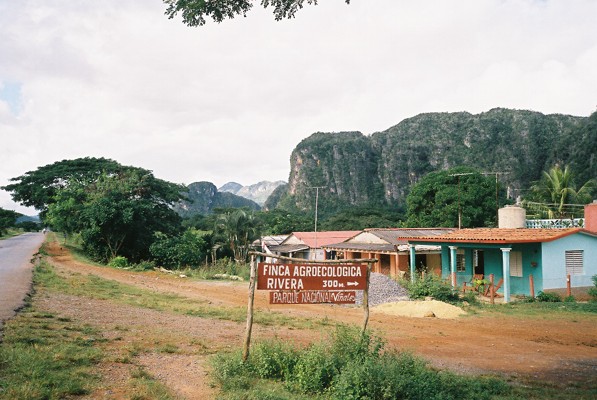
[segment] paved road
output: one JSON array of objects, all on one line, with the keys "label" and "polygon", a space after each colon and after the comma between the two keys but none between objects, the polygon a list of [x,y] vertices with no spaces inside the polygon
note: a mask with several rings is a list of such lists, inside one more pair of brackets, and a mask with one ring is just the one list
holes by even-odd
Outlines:
[{"label": "paved road", "polygon": [[44,235],[41,233],[28,233],[19,236],[3,240],[0,240],[0,330],[4,321],[15,315],[15,311],[23,306],[25,297],[31,288],[32,268],[31,259],[44,241]]}]

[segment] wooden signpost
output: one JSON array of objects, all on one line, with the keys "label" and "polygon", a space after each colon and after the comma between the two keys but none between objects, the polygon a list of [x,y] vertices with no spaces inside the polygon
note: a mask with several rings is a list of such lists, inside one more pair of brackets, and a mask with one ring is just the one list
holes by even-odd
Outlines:
[{"label": "wooden signpost", "polygon": [[368,293],[371,265],[378,261],[374,259],[333,260],[313,261],[280,256],[275,257],[282,263],[256,263],[256,256],[271,257],[273,255],[251,251],[251,273],[250,277],[246,332],[243,351],[243,360],[248,360],[252,327],[255,289],[269,291],[270,304],[318,304],[322,303],[343,304],[356,304],[356,290],[363,290],[363,305],[365,317],[363,327],[364,333],[368,323],[369,316]]}]

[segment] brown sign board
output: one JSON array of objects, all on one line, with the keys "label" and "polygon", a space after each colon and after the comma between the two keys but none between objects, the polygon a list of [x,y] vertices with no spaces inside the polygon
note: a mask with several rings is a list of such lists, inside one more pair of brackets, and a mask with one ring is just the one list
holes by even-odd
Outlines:
[{"label": "brown sign board", "polygon": [[318,304],[323,303],[346,304],[356,304],[356,291],[325,291],[309,290],[307,291],[270,291],[270,304]]},{"label": "brown sign board", "polygon": [[367,266],[358,264],[342,264],[338,265],[322,264],[281,264],[259,263],[257,277],[257,289],[262,290],[285,291],[324,291],[333,290],[337,291],[354,290],[365,290],[367,283]]}]

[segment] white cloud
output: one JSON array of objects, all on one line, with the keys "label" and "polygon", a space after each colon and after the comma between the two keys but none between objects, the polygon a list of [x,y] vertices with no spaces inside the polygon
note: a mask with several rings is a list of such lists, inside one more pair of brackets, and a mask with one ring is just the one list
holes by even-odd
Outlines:
[{"label": "white cloud", "polygon": [[[494,107],[508,107],[587,116],[594,110],[597,90],[597,28],[594,22],[597,2],[591,0],[555,1],[486,0],[406,2],[392,0],[354,1],[348,6],[340,0],[322,2],[317,6],[307,6],[292,20],[274,21],[270,11],[255,7],[246,17],[193,29],[164,16],[165,5],[159,0],[107,0],[99,2],[73,2],[62,0],[0,0],[0,81],[20,84],[21,108],[16,116],[5,101],[0,101],[0,186],[8,183],[8,179],[57,160],[87,156],[105,157],[153,170],[158,177],[184,183],[207,179],[219,185],[231,180],[249,184],[262,180],[288,179],[290,152],[299,141],[316,131],[359,130],[367,134],[389,128],[405,118],[429,111],[458,111],[481,112]],[[13,208],[6,193],[0,191],[0,207]]]}]

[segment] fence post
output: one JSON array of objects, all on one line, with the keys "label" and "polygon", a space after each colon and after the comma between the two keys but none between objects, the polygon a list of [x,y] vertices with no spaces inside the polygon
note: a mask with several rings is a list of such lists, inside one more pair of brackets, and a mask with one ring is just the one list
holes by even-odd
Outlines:
[{"label": "fence post", "polygon": [[253,317],[254,301],[254,297],[256,282],[256,270],[257,268],[255,255],[252,255],[251,258],[250,270],[249,293],[248,298],[247,317],[245,337],[242,357],[243,361],[247,361],[249,354],[250,345],[252,329]]},{"label": "fence post", "polygon": [[366,280],[366,284],[365,288],[363,292],[363,298],[364,320],[362,332],[363,336],[366,331],[368,323],[369,315],[369,298],[368,300],[370,277],[372,265],[373,264],[369,263],[367,265]]},{"label": "fence post", "polygon": [[530,291],[530,295],[533,299],[535,296],[534,283],[534,279],[532,274],[529,275]]},{"label": "fence post", "polygon": [[495,304],[495,295],[494,278],[494,274],[490,274],[490,300],[491,304]]},{"label": "fence post", "polygon": [[566,277],[567,293],[567,297],[570,297],[571,295],[571,277],[569,273]]}]

